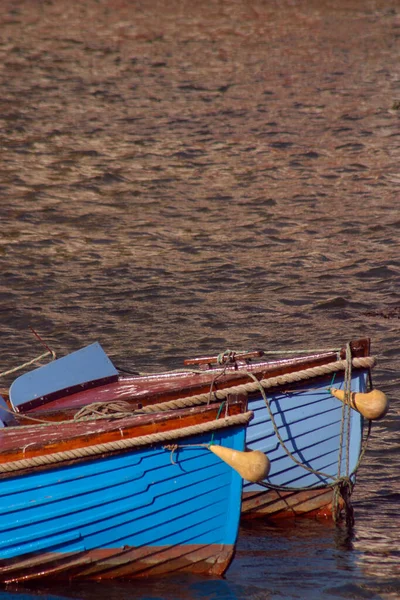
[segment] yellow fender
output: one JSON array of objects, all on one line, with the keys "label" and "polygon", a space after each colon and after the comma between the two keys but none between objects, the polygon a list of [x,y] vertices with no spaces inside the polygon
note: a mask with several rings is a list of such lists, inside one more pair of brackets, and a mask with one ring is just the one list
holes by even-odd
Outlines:
[{"label": "yellow fender", "polygon": [[246,451],[239,451],[217,445],[211,445],[208,449],[238,472],[243,479],[254,483],[262,480],[266,478],[270,469],[270,462],[267,456],[261,451],[254,451],[246,449]]},{"label": "yellow fender", "polygon": [[[375,389],[367,393],[353,392],[350,393],[350,403],[351,407],[361,413],[366,419],[374,420],[383,418],[389,410],[389,402],[386,395],[380,390]],[[330,393],[342,402],[345,402],[345,391],[334,388],[330,388]]]}]

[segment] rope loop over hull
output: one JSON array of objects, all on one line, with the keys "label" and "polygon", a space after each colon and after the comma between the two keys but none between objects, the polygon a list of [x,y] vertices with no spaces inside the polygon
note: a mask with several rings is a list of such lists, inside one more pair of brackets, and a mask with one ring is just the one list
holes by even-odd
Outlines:
[{"label": "rope loop over hull", "polygon": [[[332,374],[336,372],[345,371],[347,363],[346,360],[340,360],[328,364],[301,370],[296,372],[269,378],[262,379],[256,382],[252,381],[244,384],[236,385],[207,393],[199,394],[161,403],[143,406],[140,412],[150,413],[164,411],[198,405],[210,402],[211,395],[218,400],[223,400],[230,394],[252,393],[258,391],[261,386],[266,389],[303,381],[317,377]],[[352,366],[355,368],[372,369],[375,365],[377,360],[373,357],[352,358]],[[242,370],[235,373],[238,374],[247,374],[250,376],[249,372]]]},{"label": "rope loop over hull", "polygon": [[117,440],[100,444],[63,451],[0,464],[0,474],[5,473],[9,473],[32,468],[74,460],[82,459],[102,454],[133,449],[158,443],[171,442],[189,436],[212,432],[234,426],[247,425],[253,417],[252,410],[248,412],[219,419],[197,425],[192,425],[178,429],[145,435],[140,437]]}]

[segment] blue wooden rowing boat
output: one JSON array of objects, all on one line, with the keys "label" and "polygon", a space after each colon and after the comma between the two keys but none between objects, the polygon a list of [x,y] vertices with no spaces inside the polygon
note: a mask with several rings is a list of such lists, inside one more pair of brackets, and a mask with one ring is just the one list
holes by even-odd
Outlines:
[{"label": "blue wooden rowing boat", "polygon": [[204,574],[223,574],[232,559],[238,533],[242,479],[238,473],[209,449],[209,445],[234,451],[234,456],[244,450],[245,428],[251,416],[241,401],[229,402],[222,414],[220,404],[153,415],[115,414],[112,418],[8,427],[0,429],[0,581],[4,583],[23,582],[45,579],[101,579],[142,577],[187,571]]},{"label": "blue wooden rowing boat", "polygon": [[[249,518],[263,517],[274,518],[305,515],[330,516],[337,517],[341,509],[350,507],[350,497],[362,451],[362,440],[365,421],[382,416],[387,411],[387,399],[374,410],[375,400],[363,395],[367,393],[375,360],[370,354],[369,339],[355,341],[340,349],[318,351],[293,358],[264,360],[259,352],[240,354],[231,353],[223,364],[217,364],[217,356],[184,361],[188,366],[195,365],[197,371],[169,372],[145,376],[121,376],[105,384],[81,383],[79,391],[75,390],[73,380],[61,391],[56,377],[45,392],[35,396],[28,373],[17,379],[11,387],[9,401],[22,420],[24,414],[54,420],[71,418],[83,406],[119,401],[126,401],[133,407],[148,411],[175,408],[208,402],[210,398],[222,400],[228,393],[244,391],[249,394],[249,407],[256,416],[247,430],[246,442],[249,449],[261,451],[269,457],[271,468],[268,477],[257,483],[245,483],[243,491],[242,516]],[[43,376],[47,385],[50,380],[49,373],[54,362],[36,371],[37,385]],[[70,377],[74,377],[73,361],[80,361],[80,350],[68,356]],[[91,361],[100,365],[105,361],[98,356],[98,346],[92,349]],[[103,371],[100,366],[95,380],[100,382]],[[338,397],[331,395],[333,387],[339,390]],[[344,392],[345,402],[339,401],[340,391]]]},{"label": "blue wooden rowing boat", "polygon": [[[351,493],[361,453],[364,418],[358,411],[348,408],[331,395],[329,389],[332,383],[332,374],[315,380],[308,380],[303,384],[279,386],[270,390],[252,394],[249,399],[249,406],[256,416],[247,430],[246,444],[250,449],[260,450],[268,455],[271,466],[267,479],[259,484],[244,482],[242,512],[248,518],[267,516],[298,516],[303,514],[327,516],[343,507],[344,498]],[[352,373],[351,388],[353,392],[367,392],[368,369],[357,369]],[[348,490],[342,491],[338,506],[333,505],[335,487],[347,486]],[[344,388],[344,376],[339,374],[335,379],[335,387]]]}]

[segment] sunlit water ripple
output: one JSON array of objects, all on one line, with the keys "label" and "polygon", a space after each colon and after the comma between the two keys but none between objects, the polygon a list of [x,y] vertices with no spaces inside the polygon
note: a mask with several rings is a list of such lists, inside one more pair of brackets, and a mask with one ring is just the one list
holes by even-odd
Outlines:
[{"label": "sunlit water ripple", "polygon": [[[399,597],[399,408],[398,399],[400,290],[399,213],[400,156],[399,7],[395,0],[279,1],[99,0],[2,1],[0,20],[0,139],[1,371],[43,351],[28,329],[32,325],[60,356],[98,339],[117,365],[149,371],[181,367],[185,357],[233,348],[298,349],[341,345],[349,339],[369,335],[379,360],[373,382],[388,394],[393,407],[383,421],[375,425],[355,490],[356,527],[351,534],[326,523],[243,526],[236,556],[224,580],[183,577],[130,584],[75,584],[69,588],[36,590],[37,594],[86,599],[127,597],[184,599],[349,598],[395,599]],[[6,591],[4,600],[24,600],[22,591]]]}]

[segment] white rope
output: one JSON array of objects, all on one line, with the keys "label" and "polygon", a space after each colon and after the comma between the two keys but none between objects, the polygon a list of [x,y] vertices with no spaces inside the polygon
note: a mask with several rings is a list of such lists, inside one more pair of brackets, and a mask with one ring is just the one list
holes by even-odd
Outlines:
[{"label": "white rope", "polygon": [[11,369],[0,373],[0,377],[2,377],[13,373],[23,369],[49,356],[51,356],[53,361],[56,357],[55,353],[51,350],[50,350],[33,359],[29,361]]},{"label": "white rope", "polygon": [[249,411],[245,413],[215,420],[199,425],[194,425],[160,433],[155,433],[135,438],[131,438],[113,441],[86,447],[59,452],[0,464],[0,473],[6,473],[31,468],[84,458],[91,456],[145,446],[157,443],[179,439],[189,436],[211,432],[230,427],[240,425],[246,425],[253,417],[253,413]]},{"label": "white rope", "polygon": [[[243,384],[235,385],[219,390],[213,391],[213,397],[219,400],[223,400],[230,394],[252,393],[258,390],[260,385],[265,389],[275,387],[305,380],[320,376],[334,373],[346,369],[346,360],[342,360],[324,365],[301,370],[296,372],[268,378],[260,380],[258,383],[250,382]],[[156,404],[149,405],[141,407],[141,412],[150,413],[204,404],[210,401],[211,393],[204,393],[179,399]],[[352,364],[354,368],[372,368],[376,363],[376,359],[372,357],[353,358]],[[251,376],[249,371],[235,371],[235,375],[241,374]]]}]

